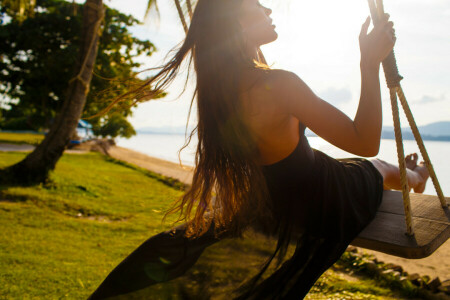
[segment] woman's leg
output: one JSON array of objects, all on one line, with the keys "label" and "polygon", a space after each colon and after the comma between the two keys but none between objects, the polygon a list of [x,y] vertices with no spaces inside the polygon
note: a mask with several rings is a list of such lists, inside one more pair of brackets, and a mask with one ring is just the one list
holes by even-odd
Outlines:
[{"label": "woman's leg", "polygon": [[[424,162],[417,164],[417,159],[418,157],[416,153],[406,156],[405,160],[407,168],[407,175],[408,183],[409,187],[413,189],[417,193],[423,193],[429,174]],[[383,177],[384,181],[384,189],[391,189],[400,190],[402,189],[401,184],[399,167],[379,159],[370,160],[375,167],[376,167]]]}]

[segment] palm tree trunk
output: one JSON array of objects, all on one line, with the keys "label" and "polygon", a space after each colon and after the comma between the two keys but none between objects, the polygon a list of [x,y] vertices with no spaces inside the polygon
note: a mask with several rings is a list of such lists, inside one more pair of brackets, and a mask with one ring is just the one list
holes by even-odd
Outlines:
[{"label": "palm tree trunk", "polygon": [[86,0],[83,11],[83,20],[81,42],[76,76],[70,80],[66,93],[66,97],[61,109],[48,133],[40,145],[22,161],[4,170],[4,175],[8,176],[7,180],[20,183],[26,184],[46,181],[50,171],[54,169],[76,128],[84,107],[89,89],[89,85],[91,81],[94,64],[97,55],[100,27],[104,14],[104,10],[102,0]]},{"label": "palm tree trunk", "polygon": [[188,31],[188,25],[187,25],[181,5],[180,0],[174,0],[180,20],[182,24],[183,28],[186,34]]},{"label": "palm tree trunk", "polygon": [[190,2],[190,0],[186,0],[187,7],[188,9],[188,13],[191,20],[193,15],[191,0]]}]

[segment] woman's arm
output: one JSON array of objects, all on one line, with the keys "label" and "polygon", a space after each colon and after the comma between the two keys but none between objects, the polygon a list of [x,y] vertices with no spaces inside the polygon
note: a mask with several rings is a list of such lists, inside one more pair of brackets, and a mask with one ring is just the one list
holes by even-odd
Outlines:
[{"label": "woman's arm", "polygon": [[392,22],[388,22],[388,15],[384,20],[367,35],[370,18],[367,19],[362,28],[360,37],[361,59],[361,96],[356,116],[353,120],[333,106],[316,96],[306,84],[297,76],[293,73],[281,70],[273,70],[270,84],[273,95],[280,103],[283,108],[299,120],[318,135],[334,145],[355,155],[368,156],[375,156],[378,152],[379,148],[382,120],[381,99],[380,92],[379,69],[380,63],[391,51],[395,42],[393,34]]}]

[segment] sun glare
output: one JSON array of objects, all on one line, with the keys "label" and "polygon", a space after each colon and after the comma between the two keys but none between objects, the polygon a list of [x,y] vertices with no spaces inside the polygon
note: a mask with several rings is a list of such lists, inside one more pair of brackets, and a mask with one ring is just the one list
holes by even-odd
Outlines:
[{"label": "sun glare", "polygon": [[[274,8],[272,16],[276,25],[279,36],[279,40],[272,45],[267,46],[267,54],[273,62],[283,64],[283,67],[287,67],[285,63],[291,64],[295,57],[295,63],[299,63],[306,60],[321,63],[328,66],[333,65],[336,60],[343,60],[348,61],[350,57],[358,55],[358,35],[360,30],[360,26],[368,15],[368,9],[363,1],[347,1],[320,0],[316,1],[291,1],[285,4],[273,1],[266,1],[266,5],[273,6]],[[277,48],[287,49],[291,55],[285,55],[283,59],[277,55]]]}]

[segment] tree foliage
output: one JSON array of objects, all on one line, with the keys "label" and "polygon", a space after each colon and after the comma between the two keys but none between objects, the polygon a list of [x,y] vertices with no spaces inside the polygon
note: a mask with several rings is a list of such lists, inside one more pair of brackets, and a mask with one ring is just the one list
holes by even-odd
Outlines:
[{"label": "tree foliage", "polygon": [[[74,72],[74,67],[80,42],[82,6],[75,4],[76,10],[74,14],[74,4],[59,0],[38,0],[36,6],[35,16],[20,23],[14,19],[0,26],[0,92],[5,96],[2,102],[1,128],[41,130],[48,128],[61,106],[67,84]],[[156,49],[150,41],[137,39],[128,31],[128,27],[138,24],[138,20],[107,7],[104,21],[94,73],[83,114],[84,118],[98,113],[108,105],[112,99],[128,90],[127,79],[135,77],[134,70],[141,65],[135,59],[141,55],[151,55]],[[126,103],[120,108],[110,112],[106,115],[89,119],[97,134],[113,136],[119,135],[128,137],[136,133],[127,119],[131,114],[132,103]]]},{"label": "tree foliage", "polygon": [[36,0],[0,0],[0,5],[2,12],[6,12],[16,20],[20,22],[23,22],[26,18],[31,17],[34,15],[34,11],[36,3]]}]

